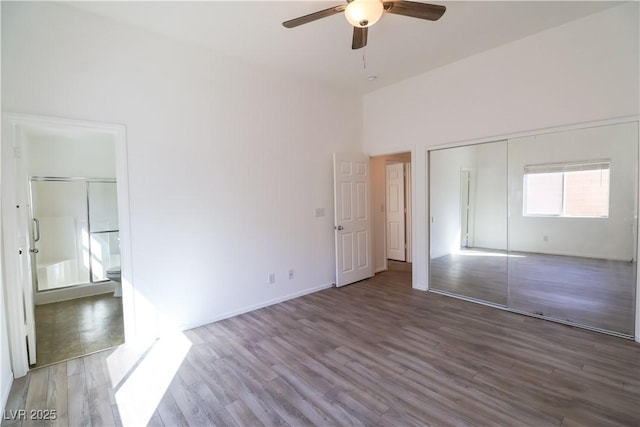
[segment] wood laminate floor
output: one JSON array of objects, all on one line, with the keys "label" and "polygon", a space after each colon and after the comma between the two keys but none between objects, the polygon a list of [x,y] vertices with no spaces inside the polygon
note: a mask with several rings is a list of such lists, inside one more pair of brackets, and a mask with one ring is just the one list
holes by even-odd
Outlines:
[{"label": "wood laminate floor", "polygon": [[[342,426],[463,426],[639,426],[640,418],[640,345],[631,341],[500,310],[436,294],[411,289],[409,271],[387,271],[365,281],[338,289],[332,288],[184,332],[193,344],[148,425],[163,426],[193,425]],[[104,370],[106,353],[101,353],[36,370],[14,384],[7,409],[60,408],[58,425],[119,425],[119,417]]]},{"label": "wood laminate floor", "polygon": [[515,252],[506,253],[498,251],[472,249],[431,260],[431,286],[436,289],[502,305],[515,309],[631,336],[634,334],[635,312],[636,263],[632,262]]}]

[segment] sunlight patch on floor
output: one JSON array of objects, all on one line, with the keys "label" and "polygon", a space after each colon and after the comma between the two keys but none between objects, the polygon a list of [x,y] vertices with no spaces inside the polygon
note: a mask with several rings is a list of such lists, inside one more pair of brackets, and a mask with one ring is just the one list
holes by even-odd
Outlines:
[{"label": "sunlight patch on floor", "polygon": [[159,339],[126,379],[115,394],[123,426],[138,426],[145,425],[149,422],[161,400],[179,369],[192,344],[186,336],[180,332],[176,332]]}]

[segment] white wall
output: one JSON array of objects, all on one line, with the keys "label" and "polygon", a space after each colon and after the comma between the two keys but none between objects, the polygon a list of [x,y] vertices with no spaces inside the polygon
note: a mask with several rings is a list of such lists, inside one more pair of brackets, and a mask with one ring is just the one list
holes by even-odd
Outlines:
[{"label": "white wall", "polygon": [[[471,247],[506,250],[508,235],[510,251],[517,251],[622,260],[632,260],[635,254],[634,229],[638,132],[638,123],[625,123],[530,136],[501,141],[433,151],[431,173],[432,212],[439,212],[446,207],[445,221],[432,228],[432,252],[439,256],[456,250],[459,245],[459,215],[455,216],[455,209],[460,209],[459,181],[455,177],[462,167],[469,169],[472,175],[471,204],[474,219],[471,226]],[[594,160],[607,159],[611,161],[610,209],[609,218],[578,218],[532,217],[523,215],[523,178],[525,165],[550,164]],[[463,161],[459,153],[469,153]]]},{"label": "white wall", "polygon": [[[509,201],[510,207],[509,230],[509,250],[557,254],[629,261],[635,257],[635,242],[634,238],[636,209],[638,146],[638,122],[596,127],[518,138],[509,140]],[[523,178],[525,165],[548,164],[592,160],[607,159],[611,161],[610,172],[609,217],[605,218],[570,218],[532,217],[523,215]]]},{"label": "white wall", "polygon": [[[49,3],[2,3],[2,110],[125,124],[127,132],[133,265],[136,291],[153,305],[170,325],[181,327],[193,326],[331,284],[335,281],[332,208],[332,151],[361,151],[362,106],[357,96],[253,66],[57,4]],[[314,216],[315,208],[325,208],[327,215],[318,219]],[[267,285],[268,273],[276,273],[276,284]],[[295,279],[287,280],[287,270],[295,269]]]},{"label": "white wall", "polygon": [[[462,141],[492,141],[514,133],[639,114],[639,59],[638,2],[630,2],[465,59],[369,94],[364,97],[364,134],[366,151],[373,156],[414,148],[419,154],[412,165],[417,177],[427,176],[426,151],[428,147]],[[415,260],[423,259],[423,263],[416,263],[416,287],[427,289],[427,195],[428,180],[417,178],[416,185],[414,234],[417,238]]]},{"label": "white wall", "polygon": [[29,176],[71,177],[116,178],[115,161],[115,149],[113,136],[108,134],[93,132],[69,132],[65,133],[49,131],[42,129],[32,133],[27,130],[23,131],[23,138]]},{"label": "white wall", "polygon": [[507,196],[507,141],[497,141],[490,143],[475,145],[475,201],[473,210],[474,218],[473,247],[501,250],[507,250],[507,217],[508,213]]},{"label": "white wall", "polygon": [[431,259],[457,252],[460,248],[461,242],[461,170],[467,170],[471,173],[470,204],[474,204],[474,193],[473,184],[475,180],[475,147],[469,146],[431,152],[429,181],[432,183],[430,195],[431,214],[430,218],[432,230],[430,252]]}]

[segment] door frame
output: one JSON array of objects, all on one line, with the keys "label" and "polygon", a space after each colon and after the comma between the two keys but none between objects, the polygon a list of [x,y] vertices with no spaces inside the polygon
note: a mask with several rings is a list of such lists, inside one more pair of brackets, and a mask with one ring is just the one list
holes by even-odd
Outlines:
[{"label": "door frame", "polygon": [[[460,247],[470,248],[474,246],[474,205],[475,201],[474,194],[474,170],[467,168],[460,168],[460,182],[461,192],[460,196],[461,220],[461,238]],[[466,190],[467,199],[466,204],[466,224],[463,223],[462,216],[462,209],[465,202],[462,184],[463,186],[462,178],[465,174],[467,179]],[[462,245],[462,231],[466,231],[467,235],[465,245]],[[462,228],[464,224],[466,227]]]},{"label": "door frame", "polygon": [[[122,297],[125,337],[125,341],[131,339],[135,329],[135,322],[131,237],[130,206],[126,133],[125,125],[94,122],[62,118],[12,113],[2,113],[2,201],[4,249],[4,261],[3,265],[6,281],[6,310],[12,369],[15,379],[27,374],[29,367],[24,319],[22,286],[20,272],[20,255],[17,250],[19,244],[16,231],[21,222],[14,203],[18,196],[16,187],[19,181],[17,163],[22,144],[22,138],[18,129],[22,126],[91,131],[107,133],[114,137],[120,233],[121,265],[123,281],[132,285],[123,287]],[[28,248],[23,248],[23,255],[29,256]]]},{"label": "door frame", "polygon": [[[395,151],[370,154],[370,158],[375,158],[409,154],[410,161],[394,161],[397,163],[404,163],[406,176],[405,183],[405,205],[407,212],[405,220],[406,230],[406,256],[410,257],[412,266],[412,288],[422,290],[427,290],[425,286],[419,283],[419,275],[422,270],[426,271],[427,266],[425,262],[420,261],[419,242],[416,238],[422,226],[420,223],[415,221],[417,212],[421,207],[421,201],[417,199],[416,193],[417,187],[417,177],[421,170],[421,165],[416,164],[417,154],[417,149],[415,145],[409,148],[399,149]],[[381,237],[375,231],[373,237],[374,241],[382,241],[385,255],[383,259],[383,265],[375,269],[375,274],[388,270],[388,264],[386,256],[386,236],[387,232],[386,227],[386,206],[383,213],[383,218],[384,228]],[[383,188],[386,195],[386,173],[384,174]],[[372,211],[379,208],[372,205]],[[372,186],[372,195],[374,190]],[[386,204],[386,196],[384,198]]]}]

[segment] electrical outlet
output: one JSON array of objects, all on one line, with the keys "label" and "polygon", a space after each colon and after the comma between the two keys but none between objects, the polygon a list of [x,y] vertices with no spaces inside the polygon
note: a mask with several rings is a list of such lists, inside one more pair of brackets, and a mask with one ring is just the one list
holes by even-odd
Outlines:
[{"label": "electrical outlet", "polygon": [[275,273],[269,273],[268,278],[268,283],[270,284],[274,284],[275,282]]},{"label": "electrical outlet", "polygon": [[294,271],[292,268],[290,271],[289,269],[288,276],[289,280],[293,279],[294,277]]},{"label": "electrical outlet", "polygon": [[547,235],[544,235],[543,237],[543,241],[546,242],[548,242],[549,239]]}]

